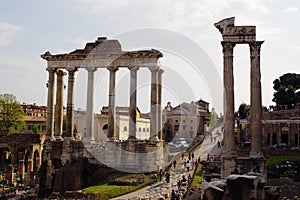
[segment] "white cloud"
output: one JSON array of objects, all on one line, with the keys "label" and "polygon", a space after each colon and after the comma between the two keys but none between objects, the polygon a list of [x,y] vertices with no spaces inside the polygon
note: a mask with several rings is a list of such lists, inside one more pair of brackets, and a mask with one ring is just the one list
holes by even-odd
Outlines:
[{"label": "white cloud", "polygon": [[298,8],[296,7],[290,7],[288,8],[287,8],[283,11],[286,13],[291,13],[299,11],[298,10]]},{"label": "white cloud", "polygon": [[1,22],[0,20],[0,46],[6,46],[10,45],[13,39],[14,35],[18,32],[22,31],[23,29],[24,28],[19,26],[13,25],[5,22]]}]

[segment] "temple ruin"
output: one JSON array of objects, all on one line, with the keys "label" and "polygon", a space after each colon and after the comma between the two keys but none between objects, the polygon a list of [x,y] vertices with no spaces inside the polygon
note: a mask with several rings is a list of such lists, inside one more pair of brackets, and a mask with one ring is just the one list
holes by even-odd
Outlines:
[{"label": "temple ruin", "polygon": [[[63,192],[67,190],[78,190],[85,186],[97,183],[94,177],[90,179],[85,176],[93,176],[93,172],[89,169],[76,169],[71,176],[70,172],[63,169],[76,159],[88,159],[88,163],[104,165],[113,169],[130,172],[142,172],[158,170],[164,163],[165,155],[165,149],[161,134],[161,81],[163,71],[159,64],[159,59],[164,55],[155,49],[138,51],[123,51],[118,40],[109,40],[104,37],[100,37],[94,43],[87,43],[84,49],[78,49],[70,53],[53,55],[49,51],[40,56],[47,61],[47,71],[49,72],[47,110],[47,126],[43,157],[44,170],[42,174],[44,188],[54,191]],[[109,86],[108,121],[107,142],[99,144],[95,142],[94,129],[94,74],[97,69],[109,70]],[[136,139],[137,86],[137,73],[140,68],[147,68],[151,74],[150,138],[142,141]],[[130,92],[129,125],[129,137],[127,141],[118,141],[116,135],[118,126],[115,119],[116,105],[116,74],[119,68],[126,68],[130,70]],[[86,132],[80,141],[74,139],[74,94],[75,72],[81,69],[88,70],[87,84],[86,117]],[[66,133],[62,134],[64,86],[63,77],[68,74],[67,99],[66,126]],[[68,175],[68,183],[62,180]],[[56,101],[53,100],[56,95]],[[73,182],[76,184],[67,184]]]},{"label": "temple ruin", "polygon": [[[222,157],[222,164],[221,177],[224,178],[231,174],[234,170],[238,170],[239,173],[253,171],[262,173],[266,178],[265,160],[262,151],[262,132],[261,117],[262,113],[261,92],[260,58],[260,49],[263,41],[256,41],[256,26],[235,26],[234,23],[235,18],[231,17],[214,24],[217,29],[222,33],[223,41],[221,42],[223,49],[223,56],[224,70],[223,74],[224,90],[224,112],[225,116],[224,123],[224,151]],[[247,157],[237,157],[237,154],[235,150],[234,133],[234,125],[235,121],[234,116],[234,87],[233,64],[233,51],[236,44],[248,44],[250,48],[251,71],[250,84],[251,107],[250,112],[251,147],[250,155]]]}]

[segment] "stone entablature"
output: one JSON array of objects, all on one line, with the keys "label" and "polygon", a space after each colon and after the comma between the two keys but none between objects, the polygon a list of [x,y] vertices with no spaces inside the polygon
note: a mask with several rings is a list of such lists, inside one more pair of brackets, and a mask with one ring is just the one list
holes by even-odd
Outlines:
[{"label": "stone entablature", "polygon": [[[116,140],[115,129],[115,89],[116,73],[121,66],[130,69],[130,102],[129,115],[132,122],[129,128],[130,132],[130,139],[135,139],[136,129],[134,125],[136,122],[136,112],[137,72],[139,68],[144,67],[148,68],[151,72],[151,111],[150,115],[151,121],[151,139],[156,140],[161,139],[161,110],[161,78],[163,71],[160,67],[158,59],[164,55],[159,51],[153,49],[149,50],[133,51],[122,51],[120,43],[116,40],[108,40],[104,37],[100,37],[93,43],[87,43],[84,49],[75,50],[71,53],[52,55],[49,51],[40,56],[47,61],[47,69],[49,73],[47,111],[48,115],[47,122],[47,138],[53,140],[62,140],[61,133],[61,123],[63,95],[62,93],[63,81],[63,76],[66,75],[63,71],[67,70],[69,75],[68,82],[67,117],[67,128],[65,137],[69,138],[73,138],[73,127],[74,87],[75,78],[74,74],[78,69],[83,68],[88,71],[87,109],[87,115],[86,136],[85,140],[94,141],[94,131],[93,133],[94,119],[93,115],[94,113],[94,72],[99,68],[104,68],[109,70],[110,76],[109,82],[108,125],[108,137],[112,140]],[[57,77],[57,84],[55,113],[54,115],[55,77]],[[56,122],[54,128],[54,119]]]}]

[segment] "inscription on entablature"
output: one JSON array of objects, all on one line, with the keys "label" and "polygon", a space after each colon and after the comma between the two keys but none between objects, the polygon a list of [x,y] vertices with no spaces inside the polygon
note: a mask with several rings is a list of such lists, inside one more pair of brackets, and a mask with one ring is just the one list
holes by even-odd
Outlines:
[{"label": "inscription on entablature", "polygon": [[223,31],[223,41],[233,42],[238,43],[247,43],[251,42],[256,41],[256,31],[255,26],[234,26],[232,27],[225,27]]}]

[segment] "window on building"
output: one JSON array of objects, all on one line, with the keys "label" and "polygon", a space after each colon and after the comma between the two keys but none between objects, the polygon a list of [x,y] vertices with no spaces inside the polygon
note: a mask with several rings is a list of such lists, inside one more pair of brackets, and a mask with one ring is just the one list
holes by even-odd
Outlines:
[{"label": "window on building", "polygon": [[123,129],[124,132],[127,132],[127,128],[126,125]]},{"label": "window on building", "polygon": [[190,127],[190,130],[193,130],[193,127]]},{"label": "window on building", "polygon": [[187,121],[185,120],[181,121],[184,123]]},{"label": "window on building", "polygon": [[147,132],[149,132],[149,128],[147,128]]},{"label": "window on building", "polygon": [[182,126],[182,129],[185,130],[186,128],[186,126]]},{"label": "window on building", "polygon": [[139,127],[139,131],[140,133],[142,129],[140,128],[142,127]]},{"label": "window on building", "polygon": [[144,132],[146,132],[146,128],[144,126],[143,131]]},{"label": "window on building", "polygon": [[190,123],[193,123],[193,120],[190,120]]}]

